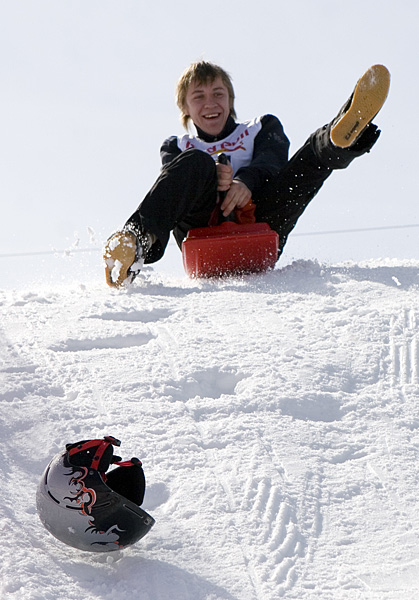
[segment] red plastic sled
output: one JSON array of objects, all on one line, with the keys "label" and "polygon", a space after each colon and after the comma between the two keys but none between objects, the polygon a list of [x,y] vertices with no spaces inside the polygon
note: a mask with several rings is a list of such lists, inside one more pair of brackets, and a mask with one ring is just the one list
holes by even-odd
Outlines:
[{"label": "red plastic sled", "polygon": [[222,224],[210,227],[197,228],[189,230],[187,237],[182,244],[182,253],[184,268],[189,277],[214,277],[224,275],[264,271],[275,266],[278,256],[279,236],[265,223],[239,224],[232,222],[223,222]]}]

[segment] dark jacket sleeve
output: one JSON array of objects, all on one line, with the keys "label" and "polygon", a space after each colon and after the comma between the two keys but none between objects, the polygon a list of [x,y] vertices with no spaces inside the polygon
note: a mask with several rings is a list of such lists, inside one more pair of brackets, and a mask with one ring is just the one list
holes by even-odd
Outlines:
[{"label": "dark jacket sleeve", "polygon": [[278,118],[272,115],[266,115],[261,118],[262,128],[255,137],[253,154],[251,162],[248,166],[240,168],[233,178],[242,182],[251,190],[252,194],[268,180],[276,176],[287,162],[290,143]]},{"label": "dark jacket sleeve", "polygon": [[168,164],[177,156],[182,153],[177,144],[177,136],[171,136],[164,141],[161,147],[160,152],[161,161],[163,166]]}]

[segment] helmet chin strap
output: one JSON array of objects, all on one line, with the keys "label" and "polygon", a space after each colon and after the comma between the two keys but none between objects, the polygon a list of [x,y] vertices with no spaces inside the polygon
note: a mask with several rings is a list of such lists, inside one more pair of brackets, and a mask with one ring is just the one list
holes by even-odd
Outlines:
[{"label": "helmet chin strap", "polygon": [[142,463],[138,458],[134,457],[129,460],[125,461],[115,461],[117,462],[113,463],[123,467],[137,466],[136,465],[140,466],[143,464]]}]

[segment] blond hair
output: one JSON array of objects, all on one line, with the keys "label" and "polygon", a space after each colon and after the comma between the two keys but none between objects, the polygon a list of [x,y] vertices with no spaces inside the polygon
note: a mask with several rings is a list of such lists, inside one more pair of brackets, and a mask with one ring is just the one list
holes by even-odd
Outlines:
[{"label": "blond hair", "polygon": [[181,121],[186,130],[191,117],[185,112],[186,106],[186,97],[189,87],[192,83],[204,85],[208,83],[212,83],[217,77],[220,77],[228,92],[230,105],[230,115],[236,119],[236,113],[234,107],[234,102],[235,96],[231,78],[225,70],[218,66],[210,62],[200,61],[191,64],[182,74],[176,86],[176,102],[181,112]]}]

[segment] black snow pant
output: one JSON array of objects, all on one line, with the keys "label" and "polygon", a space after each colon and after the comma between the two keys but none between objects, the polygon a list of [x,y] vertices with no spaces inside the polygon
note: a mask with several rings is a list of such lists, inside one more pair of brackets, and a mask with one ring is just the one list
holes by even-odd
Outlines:
[{"label": "black snow pant", "polygon": [[[158,238],[146,255],[145,263],[153,263],[160,259],[163,255],[169,239],[171,230],[180,248],[189,229],[207,226],[217,201],[217,180],[215,163],[211,156],[200,150],[190,149],[183,152],[165,166],[155,183],[138,208],[125,224],[138,233],[145,232],[153,233]],[[377,140],[380,133],[375,125],[370,124],[353,146],[345,149],[334,147],[330,141],[330,124],[313,133],[302,147],[288,162],[276,177],[267,180],[261,189],[254,192],[253,199],[256,206],[255,216],[257,222],[266,222],[279,234],[279,255],[281,254],[288,236],[295,226],[299,218],[334,169],[345,169],[355,158],[369,151]]]}]

